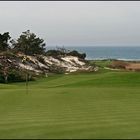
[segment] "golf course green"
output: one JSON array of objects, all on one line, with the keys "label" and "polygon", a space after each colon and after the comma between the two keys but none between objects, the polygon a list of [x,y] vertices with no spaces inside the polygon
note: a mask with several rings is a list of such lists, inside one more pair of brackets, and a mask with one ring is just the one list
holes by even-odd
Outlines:
[{"label": "golf course green", "polygon": [[54,138],[61,139],[65,138],[69,139],[76,138],[89,138],[95,139],[100,138],[104,139],[113,138],[140,138],[140,73],[138,72],[115,71],[107,70],[101,70],[97,72],[82,73],[68,74],[69,75],[60,74],[44,78],[39,79],[36,81],[29,82],[29,88],[28,94],[26,93],[25,84],[24,82],[7,84],[0,84],[0,138],[14,138],[12,139],[21,138],[35,138],[39,139],[44,138],[49,139]]}]

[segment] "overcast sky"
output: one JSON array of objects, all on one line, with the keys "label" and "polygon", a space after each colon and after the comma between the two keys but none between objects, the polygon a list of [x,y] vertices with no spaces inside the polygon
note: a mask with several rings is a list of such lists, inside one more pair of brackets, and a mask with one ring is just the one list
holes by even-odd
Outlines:
[{"label": "overcast sky", "polygon": [[12,38],[16,38],[24,31],[29,29],[33,32],[38,36],[44,39],[48,47],[49,46],[63,45],[66,46],[140,46],[140,1],[105,1],[70,1],[10,1],[0,1],[0,33],[5,33],[3,32],[9,31]]}]

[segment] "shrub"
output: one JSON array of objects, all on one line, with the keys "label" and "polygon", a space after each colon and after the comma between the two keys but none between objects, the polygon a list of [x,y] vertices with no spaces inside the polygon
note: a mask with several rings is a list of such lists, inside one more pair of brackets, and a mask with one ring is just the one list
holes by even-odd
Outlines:
[{"label": "shrub", "polygon": [[109,65],[109,67],[114,68],[126,69],[124,68],[129,64],[127,62],[116,60],[117,61],[113,61],[112,64]]},{"label": "shrub", "polygon": [[86,55],[85,53],[82,54],[75,50],[72,51],[67,54],[73,56],[77,56],[78,58],[85,59]]},{"label": "shrub", "polygon": [[84,53],[82,54],[75,50],[71,51],[67,51],[65,50],[64,52],[64,49],[61,49],[57,50],[48,50],[46,53],[47,56],[51,56],[55,57],[62,56],[69,56],[67,55],[75,56],[79,58],[84,59],[86,58],[86,54]]},{"label": "shrub", "polygon": [[46,53],[47,56],[53,56],[54,57],[60,55],[64,55],[64,53],[59,50],[48,50]]},{"label": "shrub", "polygon": [[54,73],[61,74],[65,73],[65,68],[59,67],[55,65],[51,65],[50,70],[49,68],[50,72]]},{"label": "shrub", "polygon": [[45,60],[40,56],[37,56],[37,60],[42,63],[45,64]]}]

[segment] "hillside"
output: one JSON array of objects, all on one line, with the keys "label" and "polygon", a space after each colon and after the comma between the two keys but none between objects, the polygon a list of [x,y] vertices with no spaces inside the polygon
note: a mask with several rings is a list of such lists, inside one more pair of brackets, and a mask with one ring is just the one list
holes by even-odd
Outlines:
[{"label": "hillside", "polygon": [[93,66],[89,65],[87,61],[76,56],[66,55],[68,56],[54,56],[36,55],[31,56],[29,55],[25,56],[23,53],[19,53],[15,55],[15,54],[10,53],[8,54],[0,54],[0,64],[1,76],[6,70],[7,75],[12,71],[20,73],[18,72],[20,72],[24,75],[25,73],[29,73],[31,75],[46,75],[46,76],[51,73],[63,73],[67,74],[72,72],[87,71],[95,71],[98,69]]}]

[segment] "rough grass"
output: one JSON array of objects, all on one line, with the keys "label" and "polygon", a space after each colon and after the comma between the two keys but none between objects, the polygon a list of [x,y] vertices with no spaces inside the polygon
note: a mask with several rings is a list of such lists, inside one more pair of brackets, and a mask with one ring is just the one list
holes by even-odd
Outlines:
[{"label": "rough grass", "polygon": [[140,73],[136,72],[119,72],[103,71],[104,70],[94,73],[88,73],[65,75],[59,75],[53,76],[29,83],[29,94],[26,94],[25,83],[20,83],[5,85],[7,84],[0,84],[0,138],[25,138],[35,138],[39,139],[44,138],[61,138],[59,139],[68,138],[95,138],[93,139],[102,138],[122,138],[140,138],[140,81]]}]

